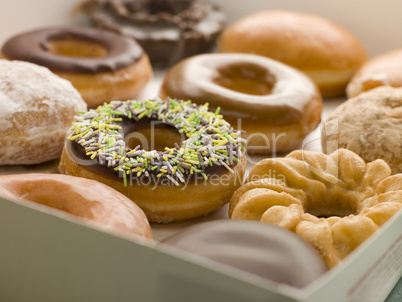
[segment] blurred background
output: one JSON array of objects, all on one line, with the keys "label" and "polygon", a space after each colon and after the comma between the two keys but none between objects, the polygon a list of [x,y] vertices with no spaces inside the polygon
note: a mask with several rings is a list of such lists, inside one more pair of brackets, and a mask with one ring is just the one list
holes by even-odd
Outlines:
[{"label": "blurred background", "polygon": [[[402,47],[402,16],[402,0],[341,0],[333,1],[311,0],[211,0],[208,1],[220,5],[228,15],[228,24],[247,14],[265,9],[282,9],[313,13],[329,18],[347,28],[359,38],[371,56],[396,48]],[[0,5],[0,40],[1,44],[13,34],[43,26],[73,24],[81,24],[85,21],[72,13],[81,0],[16,0],[11,1],[1,0]]]}]

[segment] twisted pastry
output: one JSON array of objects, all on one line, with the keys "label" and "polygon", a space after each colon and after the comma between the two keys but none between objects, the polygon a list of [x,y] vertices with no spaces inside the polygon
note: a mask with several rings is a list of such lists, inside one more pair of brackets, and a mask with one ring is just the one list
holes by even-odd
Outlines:
[{"label": "twisted pastry", "polygon": [[376,160],[366,164],[363,159],[351,151],[344,149],[340,149],[329,155],[308,151],[295,151],[283,158],[272,158],[262,160],[251,170],[247,182],[235,192],[230,201],[229,215],[233,219],[244,219],[257,220],[278,225],[294,232],[312,244],[321,254],[330,267],[334,266],[370,236],[391,217],[402,208],[402,174],[391,176],[391,168],[382,160]]}]

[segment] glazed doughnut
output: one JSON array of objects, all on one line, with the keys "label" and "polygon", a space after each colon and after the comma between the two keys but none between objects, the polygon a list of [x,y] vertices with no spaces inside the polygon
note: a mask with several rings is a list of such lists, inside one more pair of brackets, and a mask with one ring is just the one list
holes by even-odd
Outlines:
[{"label": "glazed doughnut", "polygon": [[331,153],[339,147],[348,149],[356,153],[368,162],[377,159],[383,159],[391,168],[393,173],[402,173],[402,143],[400,139],[402,135],[402,88],[382,87],[378,87],[348,100],[339,106],[329,115],[322,128],[322,137],[321,141],[324,152]]},{"label": "glazed doughnut", "polygon": [[142,210],[126,197],[113,189],[93,180],[83,179],[71,176],[56,174],[49,174],[33,173],[31,174],[9,175],[0,176],[0,196],[4,197],[11,200],[22,201],[20,200],[30,201],[50,207],[71,214],[99,227],[137,236],[146,239],[152,239],[152,235],[150,226]]},{"label": "glazed doughnut", "polygon": [[136,97],[145,86],[152,76],[152,71],[148,57],[139,45],[132,40],[106,30],[80,27],[62,27],[58,28],[46,28],[19,34],[6,41],[1,50],[5,59],[27,61],[47,67],[52,71],[71,82],[75,88],[79,91],[90,108],[114,99],[130,99]]},{"label": "glazed doughnut", "polygon": [[162,243],[212,260],[262,277],[279,283],[301,288],[306,286],[326,272],[328,268],[319,253],[308,243],[292,232],[276,226],[253,221],[238,221],[226,219],[198,224],[192,226],[162,241]]},{"label": "glazed doughnut", "polygon": [[228,122],[245,131],[244,137],[247,141],[247,153],[269,153],[284,152],[298,147],[306,135],[316,128],[321,119],[322,105],[322,100],[316,87],[309,78],[300,72],[279,62],[261,56],[246,54],[205,54],[192,57],[182,61],[171,68],[165,76],[159,94],[161,98],[170,97],[182,99],[190,99],[197,103],[208,102],[212,108],[220,108],[220,112]]},{"label": "glazed doughnut", "polygon": [[46,68],[27,62],[0,60],[0,125],[2,132],[0,139],[0,165],[28,165],[46,162],[60,157],[66,132],[71,124],[71,120],[78,110],[86,110],[86,105],[79,93],[69,82],[52,73]]},{"label": "glazed doughnut", "polygon": [[274,10],[259,12],[245,17],[237,21],[224,30],[218,40],[218,47],[220,52],[235,52],[259,54],[277,60],[301,70],[311,77],[318,86],[323,97],[332,97],[344,94],[346,85],[354,73],[368,58],[362,45],[350,32],[331,21],[315,15],[286,11],[278,11]]},{"label": "glazed doughnut", "polygon": [[381,86],[402,87],[402,76],[401,72],[402,68],[402,49],[398,49],[378,56],[369,60],[356,72],[351,80],[348,84],[346,91],[349,98],[353,97],[365,91]]},{"label": "glazed doughnut", "polygon": [[189,219],[206,215],[229,201],[234,191],[241,185],[245,169],[246,160],[243,154],[239,132],[232,129],[228,123],[217,113],[210,112],[207,105],[197,106],[189,101],[187,102],[169,99],[164,102],[160,100],[149,100],[141,102],[131,101],[114,101],[76,117],[61,157],[60,170],[63,173],[97,180],[114,188],[127,196],[142,208],[150,221],[165,223]]},{"label": "glazed doughnut", "polygon": [[115,0],[89,0],[84,5],[84,10],[89,16],[95,26],[108,29],[134,39],[145,49],[154,67],[162,68],[170,66],[181,59],[199,53],[210,52],[215,44],[215,40],[222,30],[227,19],[219,6],[196,0],[145,0],[141,1],[133,0],[129,1]]},{"label": "glazed doughnut", "polygon": [[396,213],[402,209],[402,202],[400,198],[402,191],[402,174],[391,176],[391,168],[381,159],[366,164],[364,160],[350,150],[340,149],[329,155],[310,151],[295,151],[282,158],[272,158],[262,160],[251,170],[246,183],[235,192],[230,202],[229,214],[232,219],[244,219],[257,220],[278,225],[294,232],[313,245],[321,254],[329,267],[333,267],[376,231],[381,226]]}]

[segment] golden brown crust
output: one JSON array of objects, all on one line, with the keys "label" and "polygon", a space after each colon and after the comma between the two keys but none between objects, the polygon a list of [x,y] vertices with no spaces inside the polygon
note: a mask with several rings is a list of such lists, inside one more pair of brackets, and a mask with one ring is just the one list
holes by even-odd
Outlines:
[{"label": "golden brown crust", "polygon": [[347,94],[349,98],[356,96],[361,93],[372,89],[381,86],[402,87],[402,49],[397,49],[375,57],[366,62],[354,75],[347,87]]},{"label": "golden brown crust", "polygon": [[147,239],[152,239],[152,235],[150,226],[142,210],[136,205],[123,195],[107,186],[95,181],[71,176],[55,174],[49,174],[34,173],[27,174],[0,176],[0,195],[11,200],[27,200],[54,208],[81,218],[88,222],[93,223],[103,228],[115,230]]},{"label": "golden brown crust", "polygon": [[244,17],[227,28],[218,39],[218,47],[220,52],[239,52],[259,54],[288,64],[307,73],[312,79],[316,81],[324,97],[330,97],[343,94],[346,84],[354,72],[367,58],[366,52],[360,43],[350,32],[331,21],[316,15],[274,10],[260,12]]},{"label": "golden brown crust", "polygon": [[322,146],[325,153],[333,153],[338,147],[348,149],[356,153],[368,162],[378,159],[383,159],[391,168],[393,173],[402,173],[402,155],[401,151],[402,147],[402,88],[379,87],[350,99],[335,109],[328,117],[324,124],[322,131]]},{"label": "golden brown crust", "polygon": [[234,193],[230,201],[229,216],[233,219],[250,219],[275,224],[293,231],[309,242],[319,251],[331,268],[356,248],[359,244],[365,240],[392,216],[402,209],[402,203],[400,197],[402,193],[402,174],[390,176],[391,172],[389,166],[382,160],[377,160],[367,164],[358,155],[348,150],[340,149],[330,155],[308,151],[295,151],[283,158],[271,158],[260,161],[250,172],[247,182]]},{"label": "golden brown crust", "polygon": [[95,73],[97,74],[67,73],[59,72],[58,75],[70,81],[73,85],[81,94],[87,103],[89,108],[93,108],[106,102],[110,102],[112,100],[122,100],[135,99],[144,88],[152,77],[152,69],[147,55],[144,53],[141,58],[130,66],[114,71]]},{"label": "golden brown crust", "polygon": [[234,191],[241,186],[246,166],[246,157],[243,155],[240,162],[233,167],[234,174],[228,171],[218,175],[213,175],[205,182],[201,175],[194,181],[191,180],[179,186],[165,184],[161,181],[160,183],[150,183],[146,180],[140,179],[135,179],[125,187],[121,178],[108,176],[93,172],[83,166],[76,163],[68,152],[67,148],[64,148],[61,158],[59,169],[62,173],[96,180],[105,184],[124,194],[139,206],[145,213],[151,222],[164,223],[169,223],[175,221],[181,221],[203,216],[208,214],[229,201]]},{"label": "golden brown crust", "polygon": [[[54,71],[55,74],[71,82],[73,86],[77,89],[87,104],[89,108],[95,108],[99,105],[112,100],[122,100],[135,99],[141,92],[152,78],[153,74],[152,68],[147,54],[143,53],[140,58],[128,66],[123,68],[117,69],[113,71],[102,71],[94,73],[70,72]],[[10,59],[1,52],[0,53],[0,59]],[[74,42],[71,42],[70,48],[74,48]],[[66,44],[70,43],[67,40]]]}]

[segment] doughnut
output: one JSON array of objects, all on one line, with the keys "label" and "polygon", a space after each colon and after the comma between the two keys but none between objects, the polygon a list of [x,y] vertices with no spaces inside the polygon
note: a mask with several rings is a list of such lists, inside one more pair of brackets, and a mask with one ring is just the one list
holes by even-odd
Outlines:
[{"label": "doughnut", "polygon": [[152,239],[152,235],[149,223],[143,211],[126,197],[118,192],[107,186],[96,181],[65,175],[55,174],[27,173],[29,174],[11,175],[4,175],[0,176],[0,196],[11,200],[20,201],[30,201],[50,207],[78,217],[85,221],[102,228],[116,231],[137,236],[146,239]]},{"label": "doughnut", "polygon": [[142,208],[151,222],[166,223],[185,220],[206,215],[229,201],[232,194],[242,183],[247,158],[243,154],[239,132],[232,129],[219,113],[208,111],[208,104],[197,106],[189,101],[183,101],[171,99],[164,101],[158,99],[139,102],[135,101],[114,101],[75,117],[62,154],[59,168],[62,173],[97,180],[110,186],[127,196]]},{"label": "doughnut", "polygon": [[70,83],[54,74],[46,68],[27,62],[0,60],[0,126],[3,132],[0,138],[0,165],[29,165],[43,163],[60,157],[63,147],[65,135],[76,112],[80,110],[86,110],[87,106],[78,92]]},{"label": "doughnut", "polygon": [[248,54],[203,54],[186,59],[173,66],[165,76],[159,94],[161,98],[170,97],[182,99],[190,99],[197,103],[208,102],[212,108],[221,108],[220,112],[229,123],[246,132],[243,136],[247,141],[246,146],[248,154],[285,152],[297,148],[308,134],[320,124],[322,108],[322,99],[315,85],[310,79],[300,72],[279,62],[260,56]]},{"label": "doughnut", "polygon": [[141,92],[152,76],[152,71],[148,57],[139,45],[132,40],[109,31],[94,28],[78,27],[57,27],[39,29],[23,33],[15,36],[6,41],[1,49],[2,55],[5,59],[26,61],[47,67],[61,77],[70,81],[91,108],[114,99],[120,99],[127,100],[135,97]]},{"label": "doughnut", "polygon": [[339,106],[332,112],[330,113],[322,127],[322,137],[321,141],[324,152],[329,153],[334,152],[338,147],[348,149],[356,153],[367,162],[377,159],[383,159],[391,168],[393,174],[398,173],[402,173],[402,143],[400,138],[402,137],[402,88],[382,87],[378,87],[348,100]]},{"label": "doughnut", "polygon": [[160,68],[165,68],[186,57],[201,53],[210,52],[214,46],[216,38],[223,29],[226,22],[226,17],[219,6],[195,0],[147,0],[139,1],[133,0],[129,1],[117,0],[91,0],[84,3],[83,10],[89,17],[94,26],[105,28],[134,39],[145,49],[149,56],[153,67]]},{"label": "doughnut", "polygon": [[251,53],[265,56],[292,66],[304,72],[313,79],[318,86],[323,97],[332,97],[344,95],[346,86],[353,74],[367,59],[367,55],[362,45],[350,32],[331,21],[316,15],[287,11],[272,10],[259,12],[246,16],[227,27],[220,36],[217,43],[220,52],[230,52]]},{"label": "doughnut", "polygon": [[241,219],[256,220],[277,225],[295,232],[316,248],[330,267],[334,267],[364,241],[380,228],[383,224],[402,208],[402,174],[391,175],[391,169],[384,161],[380,159],[367,163],[354,152],[344,149],[340,149],[328,155],[311,151],[294,151],[283,158],[271,158],[262,160],[252,168],[245,184],[236,191],[230,200],[229,215],[232,219]]},{"label": "doughnut", "polygon": [[318,252],[308,243],[290,231],[273,225],[252,221],[228,220],[221,220],[206,222],[194,225],[163,240],[162,244],[167,245],[216,262],[233,267],[242,271],[237,273],[244,276],[244,272],[254,274],[277,283],[284,284],[299,288],[303,288],[322,275],[329,269]]},{"label": "doughnut", "polygon": [[346,91],[349,98],[353,97],[365,91],[381,86],[402,87],[402,76],[401,72],[402,68],[402,48],[400,49],[394,50],[378,56],[371,59],[361,66],[347,85]]}]

